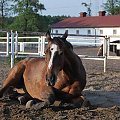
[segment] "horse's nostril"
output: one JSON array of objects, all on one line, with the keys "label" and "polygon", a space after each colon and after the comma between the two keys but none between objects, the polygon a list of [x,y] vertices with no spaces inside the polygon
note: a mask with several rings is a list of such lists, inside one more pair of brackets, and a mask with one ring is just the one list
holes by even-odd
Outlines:
[{"label": "horse's nostril", "polygon": [[46,82],[47,86],[50,86],[50,79],[46,74]]},{"label": "horse's nostril", "polygon": [[46,74],[46,80],[47,86],[54,86],[55,85],[56,77],[53,73],[53,75],[48,77]]}]

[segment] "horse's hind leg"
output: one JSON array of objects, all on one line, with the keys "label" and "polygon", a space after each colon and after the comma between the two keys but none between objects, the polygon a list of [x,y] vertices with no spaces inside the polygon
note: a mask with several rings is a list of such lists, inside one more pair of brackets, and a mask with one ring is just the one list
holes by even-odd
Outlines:
[{"label": "horse's hind leg", "polygon": [[24,81],[23,80],[23,76],[22,78],[23,74],[23,73],[25,69],[25,65],[21,62],[18,63],[18,64],[11,69],[7,77],[3,82],[3,85],[0,91],[0,97],[2,97],[5,91],[11,86],[17,88],[21,88],[23,85]]}]

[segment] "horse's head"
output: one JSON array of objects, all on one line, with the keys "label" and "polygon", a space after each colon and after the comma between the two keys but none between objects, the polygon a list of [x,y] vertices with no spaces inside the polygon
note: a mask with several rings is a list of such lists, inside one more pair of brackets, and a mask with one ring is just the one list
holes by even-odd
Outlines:
[{"label": "horse's head", "polygon": [[97,53],[97,56],[103,56],[103,44],[102,44],[99,49]]},{"label": "horse's head", "polygon": [[47,67],[46,80],[48,84],[48,85],[52,85],[54,86],[57,79],[57,76],[60,70],[61,71],[63,69],[64,61],[64,51],[65,49],[63,48],[67,47],[67,49],[71,49],[72,51],[73,47],[71,44],[72,43],[67,42],[66,39],[68,35],[66,31],[65,34],[61,37],[55,37],[51,38],[49,31],[46,35],[46,38],[48,42],[48,45],[46,51],[46,60],[48,65]]}]

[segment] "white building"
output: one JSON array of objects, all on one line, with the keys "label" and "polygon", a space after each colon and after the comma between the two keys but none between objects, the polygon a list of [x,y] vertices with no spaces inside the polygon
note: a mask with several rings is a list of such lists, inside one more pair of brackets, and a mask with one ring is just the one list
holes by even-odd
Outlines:
[{"label": "white building", "polygon": [[[57,23],[52,25],[51,28],[51,33],[62,34],[66,31],[64,30],[68,30],[69,35],[70,34],[85,35],[102,35],[113,36],[120,35],[120,15],[112,16],[105,16],[105,11],[99,11],[99,16],[88,16],[87,17],[86,12],[82,12],[80,13],[80,17],[73,17],[65,19]],[[111,41],[118,39],[117,40],[119,39],[120,41],[120,38],[115,38],[112,40]]]}]

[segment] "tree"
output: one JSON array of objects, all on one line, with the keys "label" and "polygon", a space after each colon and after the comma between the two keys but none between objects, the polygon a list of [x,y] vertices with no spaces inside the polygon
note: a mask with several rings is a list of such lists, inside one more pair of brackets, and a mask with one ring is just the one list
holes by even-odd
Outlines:
[{"label": "tree", "polygon": [[[36,31],[42,32],[46,32],[49,28],[50,30],[50,27],[51,25],[64,19],[70,17],[68,16],[53,16],[47,15],[49,16],[44,16],[37,14],[33,14],[31,17],[33,18],[29,20],[28,23],[27,28],[28,30],[34,32],[32,31],[38,32]],[[23,16],[19,16],[21,15],[17,16],[13,19],[15,19],[14,23],[9,26],[9,30],[13,29],[11,30],[15,31],[17,31],[15,30],[22,32],[24,29],[24,21]],[[11,23],[11,17],[9,20],[9,23]]]},{"label": "tree", "polygon": [[7,3],[11,0],[0,0],[0,22],[1,20],[0,25],[1,29],[3,29],[5,24],[5,16],[9,15],[8,14],[9,8],[9,3]]},{"label": "tree", "polygon": [[110,15],[115,15],[120,14],[120,0],[106,0],[108,1],[104,4],[104,8],[108,13]]},{"label": "tree", "polygon": [[19,27],[18,31],[19,30],[24,31],[29,31],[33,29],[34,27],[36,31],[38,31],[35,25],[37,21],[38,17],[38,13],[39,13],[43,10],[45,10],[44,5],[40,3],[39,4],[39,0],[13,0],[13,1],[15,5],[11,7],[13,8],[12,9],[16,15],[18,15],[16,18],[15,22],[10,26]]}]

